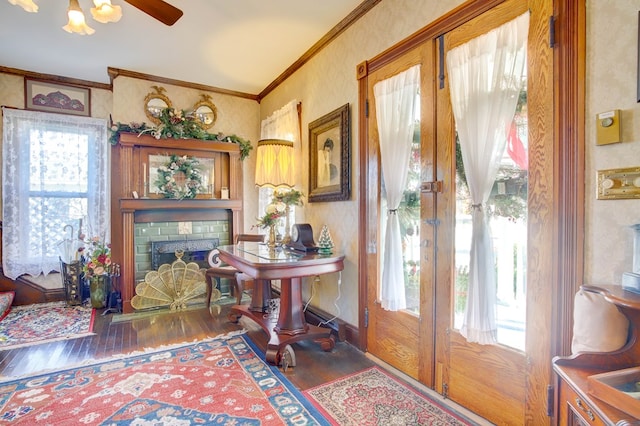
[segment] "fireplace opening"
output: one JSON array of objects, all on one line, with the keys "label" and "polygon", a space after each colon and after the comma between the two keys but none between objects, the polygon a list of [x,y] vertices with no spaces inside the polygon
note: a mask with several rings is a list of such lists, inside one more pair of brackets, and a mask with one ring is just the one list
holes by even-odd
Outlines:
[{"label": "fireplace opening", "polygon": [[195,262],[202,268],[206,269],[209,268],[208,261],[208,256],[209,252],[218,246],[220,242],[220,238],[210,238],[206,239],[166,241],[151,241],[151,266],[152,270],[157,270],[163,264],[172,264],[176,259],[175,252],[179,250],[185,251],[182,260],[186,263]]}]

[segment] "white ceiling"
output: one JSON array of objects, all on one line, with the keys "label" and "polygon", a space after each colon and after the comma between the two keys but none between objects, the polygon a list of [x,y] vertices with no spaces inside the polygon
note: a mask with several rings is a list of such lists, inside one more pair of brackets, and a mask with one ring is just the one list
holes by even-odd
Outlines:
[{"label": "white ceiling", "polygon": [[79,0],[89,25],[95,29],[95,34],[83,36],[68,33],[60,28],[66,24],[67,0],[34,0],[39,7],[39,13],[29,13],[5,0],[0,0],[0,66],[103,83],[110,83],[106,68],[112,67],[141,73],[257,95],[362,2],[362,0],[166,0],[171,4],[181,9],[185,14],[170,28],[121,0],[111,0],[122,7],[123,16],[120,22],[104,24],[93,21],[90,11],[92,0]]}]

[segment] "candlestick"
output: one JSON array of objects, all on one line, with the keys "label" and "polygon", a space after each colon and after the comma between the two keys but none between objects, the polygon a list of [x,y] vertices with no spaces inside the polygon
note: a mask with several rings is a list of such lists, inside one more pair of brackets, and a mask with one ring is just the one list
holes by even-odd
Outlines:
[{"label": "candlestick", "polygon": [[148,194],[147,175],[147,167],[146,163],[143,163],[143,198],[148,198]]},{"label": "candlestick", "polygon": [[211,178],[210,182],[211,188],[211,198],[215,198],[215,181],[214,170],[214,166],[212,163],[211,172]]}]

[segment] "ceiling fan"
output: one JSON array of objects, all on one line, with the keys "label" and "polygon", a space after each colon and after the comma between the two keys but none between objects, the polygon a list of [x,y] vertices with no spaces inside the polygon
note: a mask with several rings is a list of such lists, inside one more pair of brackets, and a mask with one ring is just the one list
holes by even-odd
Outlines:
[{"label": "ceiling fan", "polygon": [[181,10],[166,2],[161,0],[123,0],[126,2],[168,26],[172,26],[183,14],[182,10]]}]

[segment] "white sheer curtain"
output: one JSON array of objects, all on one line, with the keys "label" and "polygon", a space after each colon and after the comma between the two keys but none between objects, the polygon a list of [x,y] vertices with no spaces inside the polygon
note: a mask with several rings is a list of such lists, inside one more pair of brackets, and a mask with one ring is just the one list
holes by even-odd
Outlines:
[{"label": "white sheer curtain", "polygon": [[490,230],[482,207],[489,197],[505,149],[508,129],[513,118],[522,84],[522,78],[526,63],[526,50],[529,21],[529,12],[487,33],[449,51],[446,60],[450,83],[451,99],[467,180],[472,201],[472,236],[467,305],[461,331],[468,341],[484,344],[496,344],[497,330],[495,320],[496,298],[496,283],[494,255]]},{"label": "white sheer curtain", "polygon": [[[3,234],[2,245],[4,274],[13,279],[23,274],[38,275],[42,273],[46,274],[60,268],[61,242],[77,238],[81,222],[87,237],[98,237],[109,242],[109,191],[107,122],[100,119],[4,108],[3,113],[3,168],[2,172],[3,208]],[[64,229],[67,224],[73,226],[73,236],[69,229]]]},{"label": "white sheer curtain", "polygon": [[[294,158],[296,163],[300,166],[300,125],[297,100],[292,100],[266,118],[261,123],[260,139],[280,139],[294,142]],[[259,191],[258,216],[262,216],[271,199],[273,188],[261,188]],[[291,223],[294,223],[295,211],[295,207],[291,207],[290,216]]]},{"label": "white sheer curtain", "polygon": [[405,288],[403,269],[403,254],[400,227],[397,211],[405,189],[415,122],[416,96],[419,90],[420,74],[420,65],[416,65],[388,79],[379,82],[374,85],[374,90],[382,167],[382,173],[388,206],[384,247],[382,253],[382,279],[380,291],[381,306],[387,310],[394,311],[406,309]]}]

